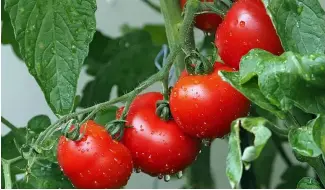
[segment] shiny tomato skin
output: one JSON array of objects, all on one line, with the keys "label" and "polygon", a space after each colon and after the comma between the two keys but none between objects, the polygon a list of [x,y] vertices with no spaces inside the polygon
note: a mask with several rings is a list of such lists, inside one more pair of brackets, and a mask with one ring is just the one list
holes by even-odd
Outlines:
[{"label": "shiny tomato skin", "polygon": [[250,107],[250,102],[241,94],[230,85],[222,80],[218,73],[219,70],[232,71],[230,67],[219,63],[215,63],[214,70],[211,74],[205,75],[189,75],[181,77],[176,83],[170,95],[170,107],[172,115],[179,127],[186,133],[194,137],[212,139],[218,137],[222,137],[230,132],[231,122],[240,117],[247,115]]},{"label": "shiny tomato skin", "polygon": [[[222,19],[219,15],[212,13],[204,13],[206,14],[201,14],[196,16],[195,19],[195,26],[203,31],[208,32],[215,32],[219,25],[222,21]],[[182,9],[183,9],[187,0],[180,0],[180,4]],[[206,0],[206,2],[212,2],[215,0]],[[204,0],[201,0],[201,2],[204,2]]]},{"label": "shiny tomato skin", "polygon": [[[129,112],[132,116],[132,117],[127,116],[128,125],[132,126],[125,129],[122,141],[124,144],[130,151],[132,155],[135,167],[152,176],[173,174],[184,169],[194,161],[199,151],[200,143],[198,139],[187,136],[177,125],[173,120],[167,121],[161,120],[155,113],[155,104],[157,100],[163,99],[162,94],[160,98],[152,98],[150,92],[139,96],[133,102]],[[147,105],[144,106],[143,102],[146,102]]]},{"label": "shiny tomato skin", "polygon": [[57,151],[57,156],[58,162],[64,173],[76,188],[120,188],[126,184],[132,172],[133,167],[133,163],[131,155],[128,149],[123,144],[113,140],[104,127],[97,124],[94,121],[90,120],[80,128],[82,132],[86,130],[83,138],[78,141],[72,141],[63,136],[60,138]]},{"label": "shiny tomato skin", "polygon": [[283,54],[283,49],[279,38],[269,16],[267,15],[266,10],[261,0],[238,0],[231,8],[225,17],[223,22],[218,28],[216,33],[215,42],[219,54],[222,60],[227,64],[238,70],[239,69],[240,59],[252,49],[257,48],[265,50],[277,55]]}]

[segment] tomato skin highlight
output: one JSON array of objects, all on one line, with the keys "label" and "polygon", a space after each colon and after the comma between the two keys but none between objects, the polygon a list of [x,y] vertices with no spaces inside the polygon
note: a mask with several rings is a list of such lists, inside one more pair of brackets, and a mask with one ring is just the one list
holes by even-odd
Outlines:
[{"label": "tomato skin highlight", "polygon": [[283,54],[283,49],[279,38],[269,16],[267,15],[266,10],[261,0],[239,0],[233,4],[233,5],[225,17],[224,20],[217,30],[215,40],[215,44],[218,49],[218,52],[221,58],[225,63],[238,70],[239,69],[240,59],[252,49],[257,48],[265,50],[277,55]]},{"label": "tomato skin highlight", "polygon": [[172,115],[179,127],[186,133],[194,137],[212,139],[218,137],[222,137],[230,132],[231,122],[240,117],[247,115],[250,107],[250,102],[241,94],[230,85],[222,80],[218,73],[219,70],[232,71],[232,68],[229,67],[220,63],[215,63],[213,72],[207,75],[189,75],[181,77],[176,83],[170,95],[170,107]]},{"label": "tomato skin highlight", "polygon": [[[198,15],[195,18],[195,26],[203,31],[208,32],[215,32],[219,25],[222,21],[222,19],[219,15],[212,13],[206,13]],[[182,9],[184,9],[185,4],[187,0],[180,0],[180,4]],[[206,0],[206,2],[212,2],[215,0]],[[204,0],[201,0],[201,2],[204,2]]]},{"label": "tomato skin highlight", "polygon": [[126,185],[129,178],[132,172],[133,167],[133,163],[131,155],[128,149],[123,144],[113,140],[104,127],[97,124],[94,121],[90,120],[83,124],[80,131],[84,132],[86,124],[87,125],[84,137],[78,141],[72,141],[63,136],[60,138],[57,151],[57,156],[58,162],[65,174],[76,188],[119,188]]},{"label": "tomato skin highlight", "polygon": [[159,92],[159,97],[154,91],[138,96],[131,105],[127,118],[128,125],[132,126],[125,129],[124,135],[122,141],[126,147],[130,150],[133,158],[135,168],[139,168],[142,171],[152,176],[173,174],[184,169],[194,161],[200,149],[200,143],[198,139],[190,137],[181,130],[173,120],[167,121],[161,120],[155,113],[157,99],[162,101],[163,97]]}]

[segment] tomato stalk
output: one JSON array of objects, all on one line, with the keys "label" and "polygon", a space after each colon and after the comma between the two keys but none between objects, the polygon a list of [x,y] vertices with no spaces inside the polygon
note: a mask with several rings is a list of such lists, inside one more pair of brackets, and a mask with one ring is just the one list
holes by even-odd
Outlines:
[{"label": "tomato stalk", "polygon": [[8,160],[1,158],[1,161],[4,175],[5,185],[5,189],[12,189],[11,171],[10,169],[12,163],[13,164],[18,161],[22,159],[22,156],[18,156],[18,157]]}]

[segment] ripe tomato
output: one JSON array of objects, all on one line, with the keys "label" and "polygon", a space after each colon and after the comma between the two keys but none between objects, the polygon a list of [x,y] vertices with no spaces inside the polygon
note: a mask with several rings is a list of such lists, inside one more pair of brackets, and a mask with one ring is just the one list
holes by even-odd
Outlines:
[{"label": "ripe tomato", "polygon": [[181,77],[172,90],[170,98],[170,106],[172,115],[180,128],[186,133],[192,136],[211,139],[217,137],[222,137],[230,132],[230,125],[232,121],[239,117],[245,116],[248,113],[250,105],[249,101],[229,84],[223,81],[218,74],[219,70],[233,71],[231,68],[220,63],[215,63],[214,70],[211,74],[205,75],[189,75]]},{"label": "ripe tomato", "polygon": [[155,113],[155,105],[158,99],[162,101],[163,97],[159,92],[159,96],[153,92],[140,95],[132,102],[127,118],[128,125],[133,127],[126,128],[124,134],[122,141],[130,151],[132,155],[135,167],[152,176],[173,174],[184,169],[194,161],[198,153],[200,143],[198,139],[187,136],[176,124],[173,120],[167,121],[161,120]]},{"label": "ripe tomato", "polygon": [[78,141],[72,141],[63,136],[60,138],[58,146],[57,155],[58,162],[64,173],[71,181],[76,188],[120,188],[126,184],[132,172],[133,167],[131,154],[127,148],[122,144],[112,139],[104,127],[101,126],[90,120],[81,127],[82,132],[86,130],[83,138]]},{"label": "ripe tomato", "polygon": [[[222,19],[219,15],[212,13],[204,13],[206,14],[201,14],[196,16],[195,21],[195,26],[203,31],[208,32],[212,32],[214,33],[219,25],[222,21]],[[180,4],[182,9],[183,9],[187,0],[180,0]],[[215,0],[206,0],[206,2],[212,2]],[[204,2],[204,0],[201,0],[201,2]]]},{"label": "ripe tomato", "polygon": [[234,68],[239,69],[239,65],[241,57],[248,53],[252,49],[256,48],[263,49],[277,55],[283,54],[283,49],[280,40],[272,23],[261,0],[239,0],[232,6],[221,25],[218,28],[216,33],[215,44],[223,61]]}]

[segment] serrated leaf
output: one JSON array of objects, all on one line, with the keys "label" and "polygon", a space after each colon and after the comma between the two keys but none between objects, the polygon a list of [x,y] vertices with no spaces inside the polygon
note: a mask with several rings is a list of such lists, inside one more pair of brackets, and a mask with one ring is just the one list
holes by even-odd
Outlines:
[{"label": "serrated leaf", "polygon": [[294,151],[295,152],[305,157],[318,157],[321,153],[321,151],[313,139],[313,135],[312,133],[313,127],[316,123],[317,121],[316,119],[311,121],[307,124],[307,126],[299,128],[292,128],[289,133],[288,139],[291,146]]},{"label": "serrated leaf", "polygon": [[[264,147],[271,135],[271,133],[266,126],[268,125],[272,125],[271,123],[263,118],[258,117],[256,118],[240,118],[232,122],[231,127],[231,133],[230,133],[228,150],[226,173],[230,182],[232,188],[237,188],[241,179],[243,171],[243,164],[249,164],[249,162],[256,160],[259,156]],[[246,148],[245,149],[242,155],[241,151],[239,131],[240,131],[240,127],[255,135],[254,145]]]},{"label": "serrated leaf", "polygon": [[83,62],[88,53],[88,46],[92,38],[95,31],[96,23],[95,18],[96,0],[62,0],[58,1],[46,0],[6,0],[5,9],[9,14],[15,33],[15,37],[19,44],[22,56],[30,72],[37,81],[42,90],[49,105],[55,114],[63,115],[69,113],[73,107],[73,103],[76,91],[77,82]]},{"label": "serrated leaf", "polygon": [[325,53],[325,12],[322,8],[318,0],[274,0],[270,1],[264,0],[266,7],[276,29],[281,41],[283,46],[286,51],[291,51],[302,54],[321,53]]},{"label": "serrated leaf", "polygon": [[281,176],[282,181],[278,186],[277,184],[276,189],[292,189],[296,188],[296,185],[302,177],[306,176],[308,171],[308,168],[298,165],[293,165],[295,166],[288,167],[285,171]]},{"label": "serrated leaf", "polygon": [[[224,75],[224,78],[228,79],[235,76],[237,80],[231,84],[246,96],[251,99],[257,95],[252,94],[254,93],[258,94],[260,99],[267,100],[268,106],[262,105],[259,100],[255,101],[253,100],[257,105],[280,116],[275,110],[268,109],[271,105],[276,107],[276,109],[287,112],[296,107],[307,113],[316,114],[321,113],[325,113],[325,92],[324,88],[325,74],[325,55],[316,55],[316,54],[304,56],[290,52],[286,52],[280,56],[276,56],[263,50],[256,49],[250,51],[247,55],[242,58],[239,74],[235,72],[227,76]],[[247,87],[244,85],[254,85],[255,88]],[[307,93],[300,93],[302,92],[309,92]]]},{"label": "serrated leaf", "polygon": [[312,131],[313,135],[313,139],[315,143],[316,143],[321,150],[324,156],[325,154],[325,115],[320,115],[315,119]]},{"label": "serrated leaf", "polygon": [[297,185],[297,189],[322,189],[321,186],[321,185],[316,179],[309,177],[305,177],[303,178],[299,181]]},{"label": "serrated leaf", "polygon": [[[95,75],[95,79],[87,84],[83,91],[83,95],[80,106],[85,107],[91,106],[97,103],[107,101],[110,96],[111,89],[114,85],[118,85],[118,94],[120,95],[133,89],[141,82],[157,71],[157,70],[154,64],[154,60],[161,47],[153,45],[150,35],[144,31],[137,31],[135,32],[129,33],[123,37],[112,40],[108,38],[105,40],[104,36],[97,32],[95,38],[97,38],[97,34],[107,46],[101,51],[101,55],[94,57],[90,55],[87,59],[87,72],[90,74]],[[97,50],[95,49],[90,49],[90,52]]]},{"label": "serrated leaf", "polygon": [[119,107],[113,106],[110,107],[104,110],[98,112],[96,115],[95,119],[94,119],[96,123],[97,123],[104,126],[106,124],[111,121],[116,119],[116,112],[118,108]]},{"label": "serrated leaf", "polygon": [[65,177],[58,164],[53,163],[47,160],[39,159],[33,165],[31,169],[31,172],[25,180],[24,182],[30,185],[27,186],[32,186],[37,189],[69,189],[73,188],[73,187],[70,181]]},{"label": "serrated leaf", "polygon": [[198,156],[196,161],[186,170],[186,187],[192,189],[214,189],[215,187],[215,183],[213,175],[211,170],[210,163],[211,163],[210,158],[210,147],[206,146],[203,145],[201,148],[201,152]]},{"label": "serrated leaf", "polygon": [[1,1],[1,18],[2,22],[1,37],[1,43],[4,44],[9,44],[12,46],[13,50],[17,56],[18,57],[21,59],[22,59],[19,49],[19,47],[18,43],[15,39],[13,27],[12,27],[8,13],[4,11],[4,1]]}]

